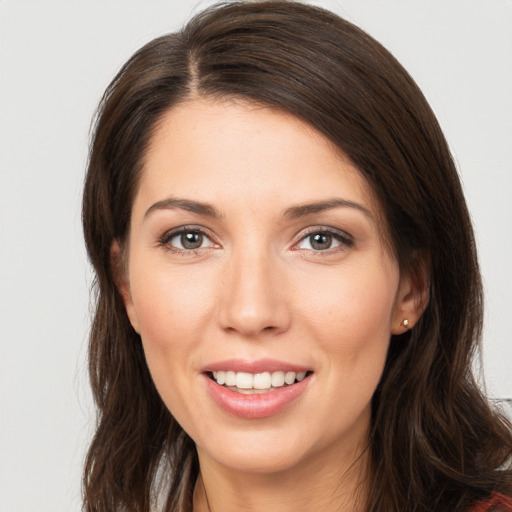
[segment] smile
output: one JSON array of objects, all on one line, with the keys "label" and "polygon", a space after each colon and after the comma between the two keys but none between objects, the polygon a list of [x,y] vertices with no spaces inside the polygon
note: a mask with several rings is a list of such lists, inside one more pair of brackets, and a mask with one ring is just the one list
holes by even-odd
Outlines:
[{"label": "smile", "polygon": [[257,374],[245,371],[223,370],[211,369],[202,373],[207,392],[216,404],[226,413],[245,419],[263,419],[277,414],[285,410],[301,397],[310,385],[314,371],[286,371],[282,370],[266,371],[256,370]]},{"label": "smile", "polygon": [[268,392],[276,389],[295,384],[304,380],[308,372],[303,371],[299,372],[278,370],[273,372],[263,372],[254,374],[246,372],[224,371],[213,371],[210,376],[218,384],[226,387],[232,391],[247,394],[252,394]]}]

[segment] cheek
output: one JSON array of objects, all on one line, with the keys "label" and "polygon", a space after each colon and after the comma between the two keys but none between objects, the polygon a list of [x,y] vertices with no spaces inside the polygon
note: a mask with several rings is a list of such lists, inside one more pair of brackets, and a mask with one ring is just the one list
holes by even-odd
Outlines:
[{"label": "cheek", "polygon": [[193,274],[185,271],[175,272],[168,268],[155,266],[146,267],[142,266],[138,268],[151,268],[152,272],[133,273],[131,280],[132,296],[139,324],[142,343],[147,363],[154,383],[163,401],[180,424],[188,425],[190,412],[187,405],[190,401],[188,394],[194,382],[191,376],[196,376],[202,336],[212,302],[211,288],[204,276],[195,278]]},{"label": "cheek", "polygon": [[131,289],[134,306],[141,329],[141,334],[156,341],[163,341],[168,338],[178,338],[182,331],[189,332],[202,323],[214,302],[214,295],[211,284],[205,273],[191,272],[182,269],[178,272],[171,268],[154,268],[149,272],[145,272],[131,276]]},{"label": "cheek", "polygon": [[352,403],[356,407],[369,401],[380,379],[386,359],[390,340],[392,315],[395,301],[395,295],[398,284],[398,271],[381,272],[378,266],[351,267],[348,272],[341,271],[324,281],[317,279],[315,286],[322,285],[315,294],[310,293],[307,301],[303,300],[308,307],[304,310],[302,332],[309,332],[309,338],[317,340],[314,350],[324,367],[328,369],[329,381],[336,391],[337,399]]},{"label": "cheek", "polygon": [[[354,345],[360,345],[361,339],[372,334],[378,337],[389,338],[396,291],[398,286],[398,271],[394,269],[387,271],[381,270],[380,266],[367,264],[367,266],[352,266],[338,271],[334,271],[324,277],[316,275],[310,286],[302,288],[296,292],[301,294],[304,312],[311,320],[311,325],[324,332],[328,339],[341,338],[347,340],[353,340]],[[335,344],[342,350],[342,344]]]},{"label": "cheek", "polygon": [[154,381],[168,407],[171,406],[166,390],[171,387],[175,391],[188,387],[182,382],[187,376],[195,373],[197,360],[195,356],[199,351],[202,335],[206,328],[211,309],[215,302],[211,281],[203,274],[182,269],[178,272],[166,267],[139,265],[139,268],[152,268],[151,272],[134,273],[130,276],[133,302],[139,324],[140,333],[147,362]]}]

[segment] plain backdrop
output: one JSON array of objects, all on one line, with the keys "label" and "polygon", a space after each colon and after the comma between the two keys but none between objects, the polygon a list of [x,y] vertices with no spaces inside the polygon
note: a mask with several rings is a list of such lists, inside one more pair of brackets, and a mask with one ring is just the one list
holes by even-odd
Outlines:
[{"label": "plain backdrop", "polygon": [[[94,420],[85,367],[91,275],[85,256],[80,223],[80,201],[91,118],[101,94],[122,63],[142,44],[165,32],[179,28],[187,17],[210,2],[193,0],[139,1],[127,0],[0,0],[0,512],[64,512],[80,510],[80,469]],[[512,300],[512,29],[512,0],[336,0],[315,3],[335,10],[368,31],[396,55],[422,88],[439,119],[456,158],[475,223],[487,298],[484,344],[484,365],[488,391],[492,397],[512,397],[510,323]]]}]

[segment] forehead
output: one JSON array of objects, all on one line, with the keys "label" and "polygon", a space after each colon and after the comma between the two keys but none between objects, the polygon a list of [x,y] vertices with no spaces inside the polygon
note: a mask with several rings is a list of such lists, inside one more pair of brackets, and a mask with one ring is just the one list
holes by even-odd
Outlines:
[{"label": "forehead", "polygon": [[323,135],[306,123],[287,113],[244,100],[229,100],[195,99],[181,103],[167,112],[156,126],[143,162],[142,174],[134,207],[145,205],[176,195],[208,202],[269,209],[289,206],[285,203],[299,203],[324,200],[335,195],[364,204],[374,215],[376,219],[380,218],[380,212],[369,185],[356,167]]}]

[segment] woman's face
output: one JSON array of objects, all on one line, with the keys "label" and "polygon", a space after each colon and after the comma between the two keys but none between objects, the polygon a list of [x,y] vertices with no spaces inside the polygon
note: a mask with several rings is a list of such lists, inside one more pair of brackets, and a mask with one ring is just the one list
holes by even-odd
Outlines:
[{"label": "woman's face", "polygon": [[164,403],[197,445],[201,462],[238,470],[261,472],[287,470],[306,462],[350,459],[364,441],[369,427],[371,398],[382,374],[391,333],[404,332],[399,323],[406,317],[414,321],[411,311],[414,300],[408,279],[401,277],[396,262],[385,246],[379,212],[363,176],[319,133],[293,116],[241,101],[190,100],[172,109],[158,126],[145,159],[140,185],[133,205],[130,236],[126,247],[127,271],[120,284],[131,323],[140,334],[151,374]]}]

